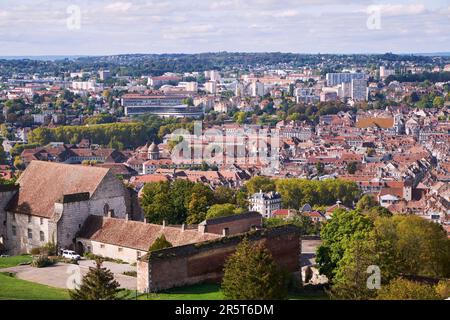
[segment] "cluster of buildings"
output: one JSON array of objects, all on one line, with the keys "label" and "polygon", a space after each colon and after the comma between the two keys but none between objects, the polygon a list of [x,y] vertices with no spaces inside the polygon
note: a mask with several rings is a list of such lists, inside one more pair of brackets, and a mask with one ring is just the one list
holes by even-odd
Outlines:
[{"label": "cluster of buildings", "polygon": [[[262,215],[253,212],[206,220],[196,226],[186,225],[176,226],[149,224],[143,216],[134,193],[121,182],[113,173],[111,169],[32,160],[15,185],[0,185],[0,251],[11,255],[25,253],[53,242],[58,248],[75,250],[81,254],[88,253],[113,259],[119,259],[128,263],[137,263],[137,287],[140,292],[156,291],[178,286],[206,281],[217,281],[221,279],[224,262],[245,235],[250,241],[264,242],[276,257],[277,262],[293,273],[300,271],[301,235],[297,228],[286,226],[262,232]],[[163,235],[172,244],[172,248],[149,252],[150,246]]]}]

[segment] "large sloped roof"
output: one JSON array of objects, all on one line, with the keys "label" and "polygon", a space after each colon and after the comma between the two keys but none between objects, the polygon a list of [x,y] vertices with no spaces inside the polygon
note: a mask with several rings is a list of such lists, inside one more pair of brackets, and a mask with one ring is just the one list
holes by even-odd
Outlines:
[{"label": "large sloped roof", "polygon": [[109,169],[77,165],[70,165],[57,163],[38,161],[32,161],[17,181],[20,186],[20,190],[7,206],[7,210],[14,212],[49,218],[53,216],[55,202],[61,201],[64,195],[84,193],[89,193],[91,197],[100,183],[108,173]]},{"label": "large sloped roof", "polygon": [[135,249],[147,251],[157,238],[164,234],[166,238],[173,246],[177,246],[217,239],[222,236],[214,234],[197,232],[197,230],[182,230],[181,228],[169,227],[141,222],[91,215],[85,222],[77,238],[89,239],[93,241]]}]

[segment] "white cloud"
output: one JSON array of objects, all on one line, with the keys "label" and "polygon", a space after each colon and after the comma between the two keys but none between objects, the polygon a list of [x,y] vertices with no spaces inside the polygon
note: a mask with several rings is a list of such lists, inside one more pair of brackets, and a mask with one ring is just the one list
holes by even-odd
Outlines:
[{"label": "white cloud", "polygon": [[[138,52],[194,52],[223,50],[238,51],[349,52],[432,51],[435,47],[442,51],[450,51],[450,41],[441,41],[450,37],[450,8],[444,0],[415,0],[411,3],[404,0],[305,0],[114,0],[70,0],[72,4],[80,6],[82,11],[82,23],[80,32],[71,32],[65,27],[67,0],[20,0],[1,0],[0,5],[0,44],[0,55],[11,54],[92,54]],[[367,30],[368,6],[378,3],[382,21],[382,29],[374,31]],[[411,45],[411,35],[422,40],[420,44]]]},{"label": "white cloud", "polygon": [[299,15],[301,13],[297,10],[289,9],[291,10],[286,10],[279,12],[275,12],[274,15],[275,17],[286,18],[291,17],[295,17]]},{"label": "white cloud", "polygon": [[427,12],[426,6],[423,4],[410,4],[406,5],[402,4],[382,4],[378,5],[371,5],[367,7],[366,12],[372,13],[374,11],[380,11],[381,14],[385,16],[394,16],[415,15],[422,14]]},{"label": "white cloud", "polygon": [[105,8],[104,9],[109,12],[128,12],[131,7],[132,9],[133,3],[129,2],[115,2],[105,6]]}]

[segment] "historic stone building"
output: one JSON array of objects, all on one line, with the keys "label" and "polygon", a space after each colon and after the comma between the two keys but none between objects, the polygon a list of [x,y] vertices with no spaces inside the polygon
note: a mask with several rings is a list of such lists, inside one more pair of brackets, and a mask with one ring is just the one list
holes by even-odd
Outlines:
[{"label": "historic stone building", "polygon": [[235,252],[237,246],[245,237],[252,242],[264,244],[272,254],[276,263],[285,270],[292,273],[298,273],[301,269],[300,259],[301,255],[301,234],[300,229],[292,225],[288,225],[270,229],[262,229],[202,242],[169,248],[151,252],[137,261],[137,289],[141,292],[155,292],[176,287],[205,282],[220,282],[223,276],[223,270],[225,262],[229,256]]},{"label": "historic stone building", "polygon": [[131,195],[121,182],[113,175],[109,169],[77,165],[71,165],[37,161],[32,161],[18,180],[18,187],[12,187],[0,189],[0,238],[9,254],[16,254],[28,252],[35,247],[39,247],[49,242],[55,242],[59,248],[69,248],[76,249],[75,238],[87,218],[91,215],[104,216],[111,215],[117,218],[125,218],[128,213],[133,218]]},{"label": "historic stone building", "polygon": [[92,215],[85,222],[77,237],[77,242],[79,249],[86,252],[90,252],[96,255],[124,261],[130,263],[134,263],[140,258],[146,255],[150,247],[156,239],[163,235],[174,246],[178,246],[216,239],[220,237],[220,235],[202,232],[195,229],[187,229],[184,225],[180,227],[173,227],[164,225],[159,225],[125,219],[98,216]]}]

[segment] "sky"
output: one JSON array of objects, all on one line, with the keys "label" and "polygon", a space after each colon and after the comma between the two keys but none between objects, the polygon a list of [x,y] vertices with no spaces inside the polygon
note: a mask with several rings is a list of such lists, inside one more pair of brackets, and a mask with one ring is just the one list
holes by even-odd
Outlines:
[{"label": "sky", "polygon": [[0,5],[0,56],[61,55],[106,55],[132,53],[193,53],[222,51],[237,52],[349,53],[421,53],[450,52],[450,0],[407,1],[403,0],[117,0],[1,0]]}]

